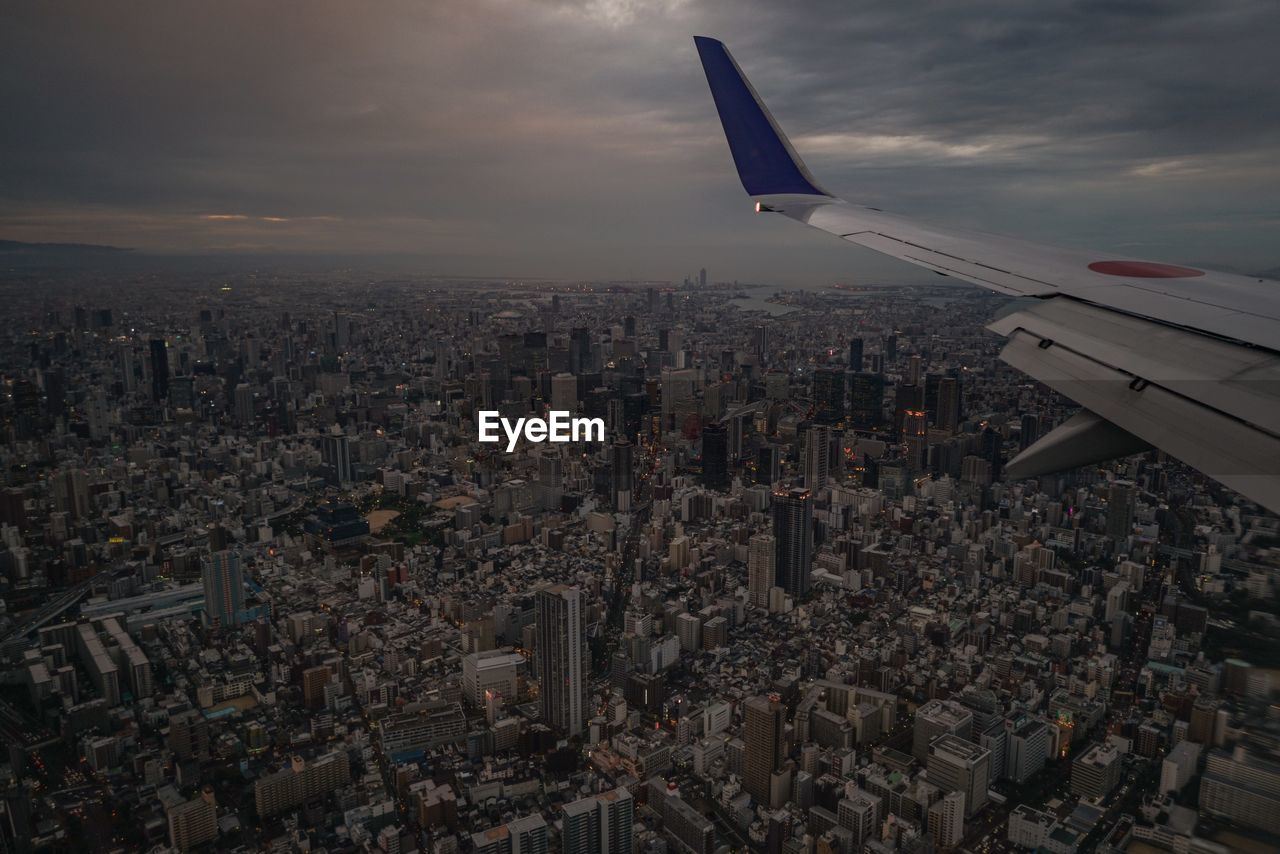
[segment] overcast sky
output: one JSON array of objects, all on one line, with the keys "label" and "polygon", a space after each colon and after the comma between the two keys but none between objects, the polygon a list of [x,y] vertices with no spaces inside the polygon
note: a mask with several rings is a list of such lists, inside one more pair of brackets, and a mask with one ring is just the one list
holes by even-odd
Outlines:
[{"label": "overcast sky", "polygon": [[822,184],[853,201],[951,223],[1132,256],[1245,270],[1280,266],[1280,4],[1274,0],[1034,2],[781,2],[774,0],[451,0],[308,2],[25,3],[8,8],[0,35],[0,238],[108,243],[156,251],[421,253],[423,273],[676,280],[705,264],[712,278],[801,283],[919,278],[919,273],[791,222],[754,214],[737,180],[690,36],[704,33],[724,40]]}]

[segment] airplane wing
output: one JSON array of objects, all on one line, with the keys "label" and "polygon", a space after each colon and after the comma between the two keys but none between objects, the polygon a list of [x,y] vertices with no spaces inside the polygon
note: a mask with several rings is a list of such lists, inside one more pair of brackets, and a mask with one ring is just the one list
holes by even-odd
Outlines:
[{"label": "airplane wing", "polygon": [[1280,513],[1280,282],[1042,245],[1001,236],[933,226],[840,199],[821,187],[804,165],[725,46],[718,39],[694,38],[737,171],[758,212],[776,213],[901,260],[1011,296],[1024,297],[987,327],[1009,339],[1000,358],[1080,404],[1084,410],[1010,461],[1005,471],[1012,478],[1032,477],[1158,447],[1276,513]]}]

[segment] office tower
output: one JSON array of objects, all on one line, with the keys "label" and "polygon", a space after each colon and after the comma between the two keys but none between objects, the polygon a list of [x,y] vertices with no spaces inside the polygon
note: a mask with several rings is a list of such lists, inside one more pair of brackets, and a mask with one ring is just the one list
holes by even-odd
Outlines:
[{"label": "office tower", "polygon": [[698,279],[700,288],[705,288],[707,284],[707,271],[705,267],[700,269]]},{"label": "office tower", "polygon": [[137,362],[134,348],[131,343],[121,343],[117,352],[118,365],[121,383],[121,389],[124,394],[128,395],[136,390],[138,381],[137,370]]},{"label": "office tower", "polygon": [[762,365],[766,364],[768,350],[767,331],[767,327],[762,325],[755,327],[753,338],[753,349],[755,354],[759,359]]},{"label": "office tower", "polygon": [[912,755],[922,763],[927,762],[929,745],[934,739],[943,734],[950,733],[966,739],[971,735],[973,723],[973,712],[956,701],[935,699],[926,703],[917,710],[913,726],[913,738]]},{"label": "office tower", "polygon": [[785,720],[784,709],[778,695],[750,697],[744,703],[744,724],[743,729],[745,746],[743,788],[759,804],[767,806],[770,802],[771,777],[781,764],[783,755],[783,737]]},{"label": "office tower", "polygon": [[882,374],[870,372],[860,372],[853,375],[851,385],[851,409],[850,418],[853,426],[865,429],[877,427],[882,423],[883,417],[884,394],[885,382]]},{"label": "office tower", "polygon": [[1120,754],[1114,743],[1096,743],[1073,761],[1071,771],[1071,791],[1082,798],[1100,800],[1110,793],[1118,783],[1121,772]]},{"label": "office tower", "polygon": [[613,442],[611,454],[610,488],[613,507],[618,509],[629,508],[633,489],[634,467],[634,446],[623,437]]},{"label": "office tower", "polygon": [[240,557],[238,553],[223,549],[202,560],[202,577],[205,599],[205,616],[209,625],[215,628],[234,626],[240,622],[240,615],[244,608],[243,581]]},{"label": "office tower", "polygon": [[562,846],[563,854],[631,854],[633,847],[634,801],[629,791],[622,787],[563,805]]},{"label": "office tower", "polygon": [[911,385],[918,386],[921,384],[922,374],[922,361],[919,354],[913,354],[909,357],[906,375],[906,383]]},{"label": "office tower", "polygon": [[809,591],[811,562],[813,547],[812,514],[813,510],[811,492],[807,489],[793,488],[788,491],[773,493],[773,535],[775,539],[775,560],[776,584],[794,598],[803,598]]},{"label": "office tower", "polygon": [[814,419],[821,424],[833,425],[842,422],[845,417],[845,372],[836,368],[824,368],[813,372],[813,398],[815,409]]},{"label": "office tower", "polygon": [[1015,783],[1021,785],[1041,770],[1047,761],[1051,747],[1049,725],[1043,719],[1027,718],[1019,721],[1011,727],[1006,753],[1006,776]]},{"label": "office tower", "polygon": [[712,424],[704,427],[701,434],[703,466],[703,482],[706,487],[718,491],[723,491],[729,487],[727,432],[724,426],[717,424]]},{"label": "office tower", "polygon": [[498,650],[469,653],[463,657],[463,700],[473,709],[484,708],[486,692],[502,697],[507,702],[516,700],[518,691],[518,672],[523,665],[524,660],[519,654]]},{"label": "office tower", "polygon": [[962,793],[964,798],[963,808],[965,816],[972,816],[987,803],[987,791],[990,781],[991,752],[967,739],[948,733],[935,738],[929,745],[927,764],[929,782],[945,791]]},{"label": "office tower", "polygon": [[850,372],[857,373],[862,372],[863,368],[864,346],[862,338],[852,338],[849,343],[849,363],[848,367]]},{"label": "office tower", "polygon": [[898,385],[895,390],[895,417],[894,424],[897,431],[902,431],[906,411],[924,411],[924,390],[922,386],[906,383]]},{"label": "office tower", "polygon": [[1252,752],[1241,744],[1232,752],[1214,750],[1209,753],[1201,784],[1199,804],[1201,809],[1210,814],[1227,818],[1242,825],[1280,835],[1280,763],[1269,757]]},{"label": "office tower", "polygon": [[910,472],[915,473],[921,472],[927,467],[928,459],[926,420],[925,413],[920,410],[906,410],[903,414],[903,441],[905,446],[907,467]]},{"label": "office tower", "polygon": [[883,339],[883,357],[886,362],[891,363],[897,360],[897,334],[890,334]]},{"label": "office tower", "polygon": [[938,379],[937,398],[937,408],[934,425],[951,433],[955,433],[959,426],[961,418],[961,393],[960,380],[953,376],[944,376]]},{"label": "office tower", "polygon": [[234,390],[233,405],[233,412],[236,423],[243,427],[252,424],[254,417],[254,395],[252,387],[245,383],[239,383]]},{"label": "office tower", "polygon": [[188,801],[177,801],[166,808],[171,846],[181,852],[186,852],[217,838],[218,833],[216,803],[213,789],[206,785],[200,795]]},{"label": "office tower", "polygon": [[927,831],[937,849],[949,849],[958,846],[964,835],[964,825],[966,798],[961,791],[951,791],[929,807],[927,818]]},{"label": "office tower", "polygon": [[323,435],[321,439],[321,448],[322,462],[332,470],[334,481],[338,484],[350,483],[353,479],[353,473],[350,448],[350,438],[345,435]]},{"label": "office tower", "polygon": [[579,588],[555,585],[538,591],[535,601],[537,671],[539,679],[539,703],[542,723],[570,736],[579,734],[583,728],[587,689],[584,627],[582,623],[582,598]]},{"label": "office tower", "polygon": [[820,424],[810,424],[804,432],[804,484],[811,492],[825,488],[830,474],[831,430],[828,426]]},{"label": "office tower", "polygon": [[1110,486],[1106,516],[1106,536],[1118,544],[1122,544],[1131,532],[1134,515],[1135,493],[1134,483],[1127,481],[1116,481]]},{"label": "office tower", "polygon": [[158,401],[162,400],[167,396],[170,376],[166,342],[162,339],[151,339],[149,343],[152,390],[153,400]]},{"label": "office tower", "polygon": [[1038,439],[1040,430],[1040,418],[1037,414],[1031,413],[1021,415],[1020,426],[1019,444],[1020,450],[1025,450],[1029,447]]},{"label": "office tower", "polygon": [[585,327],[575,327],[571,330],[569,345],[569,372],[575,375],[581,375],[590,371],[592,366],[591,351],[591,339],[590,330]]},{"label": "office tower", "polygon": [[770,534],[758,534],[750,537],[748,554],[749,602],[759,608],[768,608],[769,591],[776,583],[776,539]]},{"label": "office tower", "polygon": [[569,373],[558,373],[551,379],[551,410],[576,412],[578,405],[578,382],[576,377]]},{"label": "office tower", "polygon": [[757,449],[757,460],[755,476],[755,483],[772,486],[779,479],[781,472],[781,456],[778,446],[772,443],[768,443]]}]

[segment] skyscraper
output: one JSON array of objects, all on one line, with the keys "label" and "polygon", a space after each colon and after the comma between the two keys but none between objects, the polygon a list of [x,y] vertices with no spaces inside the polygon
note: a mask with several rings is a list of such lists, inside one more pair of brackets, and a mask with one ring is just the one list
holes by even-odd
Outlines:
[{"label": "skyscraper", "polygon": [[863,370],[864,349],[863,338],[852,338],[849,343],[849,371],[857,373]]},{"label": "skyscraper", "polygon": [[776,542],[774,536],[762,533],[751,537],[749,541],[748,560],[749,600],[751,604],[761,608],[768,608],[769,591],[776,583]]},{"label": "skyscraper", "polygon": [[825,487],[830,473],[831,429],[823,424],[810,424],[805,431],[804,460],[804,481],[807,488],[813,492]]},{"label": "skyscraper", "polygon": [[633,484],[634,446],[626,438],[621,438],[613,442],[611,456],[611,499],[615,508],[629,507]]},{"label": "skyscraper", "polygon": [[1107,505],[1106,522],[1106,536],[1117,543],[1122,543],[1129,535],[1132,528],[1134,512],[1134,483],[1127,481],[1116,481],[1110,487]]},{"label": "skyscraper", "polygon": [[334,481],[339,484],[343,484],[351,482],[353,478],[349,437],[345,435],[324,435],[321,439],[321,451],[322,461],[332,469]]},{"label": "skyscraper", "polygon": [[243,580],[239,554],[228,550],[221,550],[204,559],[202,567],[202,577],[205,599],[205,613],[208,623],[216,628],[237,625],[243,608]]},{"label": "skyscraper", "polygon": [[775,560],[776,586],[782,587],[791,597],[800,598],[808,593],[810,585],[810,573],[813,545],[812,519],[813,509],[810,489],[793,488],[788,491],[773,493],[773,532],[775,540]]},{"label": "skyscraper", "polygon": [[702,430],[703,484],[709,488],[719,491],[725,490],[729,485],[727,441],[726,428],[718,424],[706,425]]},{"label": "skyscraper", "polygon": [[845,372],[836,368],[824,368],[813,372],[813,397],[815,409],[815,420],[822,424],[833,425],[844,420],[846,411],[845,398]]},{"label": "skyscraper", "polygon": [[150,339],[149,346],[152,386],[153,400],[160,401],[167,396],[170,376],[166,341],[162,339]]},{"label": "skyscraper", "polygon": [[771,776],[780,766],[783,753],[784,709],[777,695],[749,697],[744,704],[744,736],[745,746],[743,787],[758,804],[768,805],[770,801]]},{"label": "skyscraper", "polygon": [[537,648],[536,652],[540,710],[542,722],[568,735],[578,735],[583,729],[586,695],[585,638],[582,621],[582,598],[579,588],[562,585],[555,585],[538,591],[535,602]]},{"label": "skyscraper", "polygon": [[882,422],[885,384],[883,375],[872,372],[860,372],[853,374],[851,388],[851,419],[854,426],[862,428],[871,428],[879,426]]}]

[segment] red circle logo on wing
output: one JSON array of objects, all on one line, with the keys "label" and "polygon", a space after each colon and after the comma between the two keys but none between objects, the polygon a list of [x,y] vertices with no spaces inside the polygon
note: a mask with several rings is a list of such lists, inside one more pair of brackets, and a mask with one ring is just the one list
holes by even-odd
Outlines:
[{"label": "red circle logo on wing", "polygon": [[1140,278],[1191,278],[1205,275],[1204,271],[1185,267],[1151,262],[1115,260],[1117,261],[1099,261],[1088,264],[1088,268],[1095,272],[1109,275]]}]

